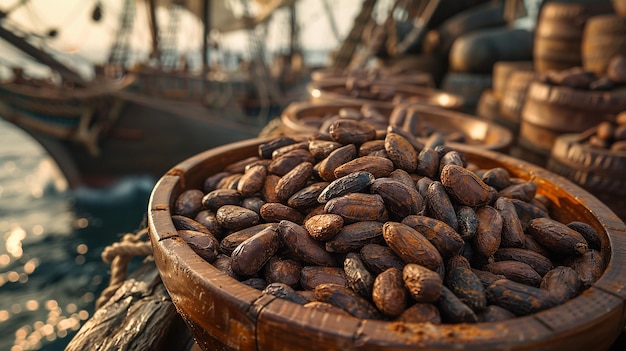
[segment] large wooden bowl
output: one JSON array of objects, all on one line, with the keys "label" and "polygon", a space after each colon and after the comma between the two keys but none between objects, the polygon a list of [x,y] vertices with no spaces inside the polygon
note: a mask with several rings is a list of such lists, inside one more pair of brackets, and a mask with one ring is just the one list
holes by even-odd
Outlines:
[{"label": "large wooden bowl", "polygon": [[[455,110],[461,110],[464,105],[464,100],[462,96],[452,94],[435,89],[426,87],[387,82],[379,82],[375,81],[371,83],[371,89],[375,89],[386,90],[391,89],[395,92],[396,96],[403,96],[402,102],[409,103],[440,107]],[[375,99],[356,97],[353,91],[347,90],[345,81],[338,81],[336,82],[312,82],[307,85],[307,89],[311,101],[361,103],[367,102],[380,106],[392,106],[396,104],[392,100],[384,99]]]},{"label": "large wooden bowl", "polygon": [[[429,106],[414,104],[405,107],[418,113],[421,120],[431,125],[439,131],[445,134],[460,132],[464,135],[467,143],[482,148],[506,153],[512,144],[513,140],[513,135],[510,130],[499,125],[478,119],[474,116],[455,111]],[[360,109],[364,104],[353,103],[323,102],[315,103],[309,102],[291,103],[281,115],[281,120],[287,132],[309,134],[314,133],[319,130],[326,116],[337,114],[343,108]],[[389,117],[394,108],[381,106],[377,108],[383,115]]]},{"label": "large wooden bowl", "polygon": [[181,162],[160,179],[152,192],[149,204],[149,230],[155,258],[162,279],[178,311],[192,331],[197,342],[205,350],[397,350],[418,349],[441,350],[467,349],[478,350],[607,350],[625,328],[626,272],[623,268],[626,258],[626,227],[620,219],[595,197],[563,178],[525,162],[494,152],[458,145],[471,161],[484,168],[504,167],[515,176],[538,183],[538,192],[553,201],[553,218],[565,223],[574,220],[587,222],[601,234],[602,248],[600,253],[608,266],[600,279],[580,295],[559,306],[531,315],[502,322],[451,325],[409,324],[360,319],[316,311],[261,292],[235,280],[202,259],[179,237],[171,219],[171,209],[176,198],[184,190],[201,187],[206,177],[220,171],[228,164],[257,154],[259,144],[268,140],[253,139],[212,149]]}]

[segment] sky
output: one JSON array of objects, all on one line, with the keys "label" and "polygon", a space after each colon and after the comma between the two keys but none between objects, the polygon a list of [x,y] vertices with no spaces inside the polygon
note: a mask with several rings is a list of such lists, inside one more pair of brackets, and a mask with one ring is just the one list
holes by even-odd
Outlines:
[{"label": "sky", "polygon": [[[69,54],[67,59],[77,65],[87,62],[104,62],[116,36],[122,12],[124,0],[102,0],[102,20],[96,23],[91,20],[91,15],[98,0],[31,0],[11,13],[9,24],[44,37],[52,30],[57,30],[57,36],[46,40],[45,45],[61,52]],[[314,50],[332,50],[339,46],[340,42],[333,34],[321,0],[298,0],[298,11],[301,41],[305,49]],[[179,26],[177,39],[179,52],[197,52],[202,42],[202,28],[198,19],[188,13],[183,13]],[[331,6],[339,34],[342,38],[348,33],[363,0],[327,0]],[[133,32],[131,44],[139,56],[144,57],[149,53],[151,40],[149,34],[146,9],[140,3],[136,8],[135,31]],[[288,13],[284,11],[276,14],[267,31],[267,48],[272,51],[287,46]],[[248,44],[246,33],[238,33],[219,36],[223,47],[235,51],[246,51]],[[19,56],[14,56],[9,48],[1,58],[0,64],[5,66],[9,63],[20,62]],[[6,10],[12,8],[23,0],[0,0],[0,9]],[[158,20],[166,26],[170,13],[164,8],[158,12]],[[239,5],[240,0],[229,0]]]}]

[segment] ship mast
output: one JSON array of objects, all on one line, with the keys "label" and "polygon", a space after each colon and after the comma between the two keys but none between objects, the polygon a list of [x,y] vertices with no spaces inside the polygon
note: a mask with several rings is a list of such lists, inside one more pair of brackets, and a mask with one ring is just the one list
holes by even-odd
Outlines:
[{"label": "ship mast", "polygon": [[[37,48],[31,44],[24,38],[11,32],[10,30],[6,29],[2,23],[0,23],[0,38],[5,40],[18,49],[55,71],[59,73],[63,80],[63,81],[72,83],[78,86],[87,86],[88,82],[86,81],[76,72],[57,60],[49,54]],[[0,19],[6,17],[6,13],[0,11]]]}]

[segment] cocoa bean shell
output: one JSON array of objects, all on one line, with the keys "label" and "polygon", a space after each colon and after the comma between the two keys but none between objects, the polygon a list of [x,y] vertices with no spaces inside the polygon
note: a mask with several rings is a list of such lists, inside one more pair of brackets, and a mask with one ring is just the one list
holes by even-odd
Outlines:
[{"label": "cocoa bean shell", "polygon": [[538,287],[542,278],[532,267],[525,263],[517,261],[507,260],[509,261],[498,261],[490,263],[484,266],[485,269],[495,274],[504,275],[507,279],[530,286]]},{"label": "cocoa bean shell", "polygon": [[445,223],[439,220],[430,217],[419,215],[412,215],[404,218],[401,223],[405,224],[414,229],[428,239],[439,252],[442,257],[449,257],[458,254],[463,246],[464,242],[460,235],[455,230]]},{"label": "cocoa bean shell", "polygon": [[438,273],[419,264],[410,263],[405,265],[402,271],[402,279],[411,297],[417,302],[435,302],[441,295],[443,284],[442,279]]},{"label": "cocoa bean shell", "polygon": [[326,213],[317,215],[311,217],[305,221],[304,226],[312,237],[316,240],[321,241],[327,241],[331,239],[343,228],[344,222],[341,216],[333,214],[324,214]]},{"label": "cocoa bean shell", "polygon": [[478,312],[484,310],[487,305],[487,301],[484,287],[480,280],[469,267],[457,267],[447,271],[445,279],[445,285],[465,304],[470,307],[473,311]]},{"label": "cocoa bean shell", "polygon": [[383,236],[388,246],[406,263],[415,263],[432,270],[436,270],[444,263],[439,252],[430,242],[427,238],[414,229],[404,224],[395,222],[386,222],[383,226]]},{"label": "cocoa bean shell", "polygon": [[239,180],[237,187],[238,192],[240,193],[242,197],[249,197],[254,195],[261,190],[265,182],[265,178],[267,175],[267,170],[265,166],[258,165],[247,169],[243,175]]},{"label": "cocoa bean shell", "polygon": [[279,249],[282,245],[281,241],[276,230],[271,227],[267,227],[251,237],[247,239],[235,248],[231,255],[231,263],[233,271],[239,275],[246,276],[250,276],[258,272]]},{"label": "cocoa bean shell", "polygon": [[576,254],[581,255],[587,251],[588,246],[586,241],[582,235],[576,231],[557,221],[547,218],[537,218],[529,221],[528,233],[539,243],[548,250],[559,254],[570,255]]},{"label": "cocoa bean shell", "polygon": [[501,234],[503,222],[501,216],[497,210],[490,206],[482,206],[476,212],[478,220],[478,226],[475,235],[472,240],[475,250],[480,254],[487,257],[492,256],[497,251],[500,246],[501,240]]},{"label": "cocoa bean shell", "polygon": [[403,273],[399,270],[395,268],[390,268],[377,276],[374,281],[372,291],[372,299],[377,309],[385,315],[391,317],[397,317],[406,309],[408,293],[404,285],[403,277]]},{"label": "cocoa bean shell", "polygon": [[362,260],[368,269],[370,271],[375,275],[379,274],[389,268],[394,267],[399,269],[403,268],[405,264],[400,257],[397,256],[393,250],[386,246],[375,244],[367,244],[361,248],[359,253]]},{"label": "cocoa bean shell", "polygon": [[316,298],[320,301],[329,303],[346,311],[355,317],[363,319],[373,319],[380,318],[380,314],[372,304],[365,299],[359,296],[349,288],[334,284],[320,284],[315,289]]},{"label": "cocoa bean shell", "polygon": [[505,279],[501,279],[496,281],[487,287],[486,291],[488,300],[492,304],[497,305],[513,313],[518,316],[522,316],[532,314],[556,306],[558,303],[556,299],[550,295],[548,291]]},{"label": "cocoa bean shell", "polygon": [[325,245],[326,251],[330,252],[345,253],[359,249],[367,244],[382,242],[383,223],[375,221],[362,221],[346,225],[330,240],[326,241]]},{"label": "cocoa bean shell", "polygon": [[303,289],[310,290],[315,290],[316,286],[323,284],[328,284],[330,283],[348,287],[348,283],[343,268],[336,267],[314,266],[304,266],[301,271],[300,280],[300,284]]},{"label": "cocoa bean shell", "polygon": [[339,178],[358,171],[363,171],[371,173],[375,178],[386,177],[395,169],[392,161],[388,158],[376,156],[362,156],[349,161],[339,166],[334,169],[334,177]]},{"label": "cocoa bean shell", "polygon": [[280,237],[287,248],[297,257],[303,262],[314,265],[325,266],[335,266],[335,261],[331,255],[325,251],[323,247],[310,236],[305,228],[293,222],[283,220],[279,223],[278,232]]},{"label": "cocoa bean shell", "polygon": [[442,184],[453,199],[462,205],[473,207],[479,207],[491,203],[495,198],[496,190],[486,184],[477,176],[471,171],[457,164],[448,164],[442,167],[440,178]]},{"label": "cocoa bean shell", "polygon": [[546,290],[561,304],[574,297],[581,291],[582,283],[576,271],[570,267],[562,266],[557,266],[545,274],[540,284],[540,288]]}]

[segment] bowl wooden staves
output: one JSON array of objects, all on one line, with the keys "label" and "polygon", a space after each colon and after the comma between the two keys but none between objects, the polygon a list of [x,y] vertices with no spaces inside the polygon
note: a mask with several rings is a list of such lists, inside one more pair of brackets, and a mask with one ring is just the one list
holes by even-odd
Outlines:
[{"label": "bowl wooden staves", "polygon": [[254,139],[227,145],[203,152],[178,164],[159,180],[152,193],[149,204],[149,230],[156,262],[163,281],[177,309],[204,350],[395,350],[418,349],[441,350],[467,349],[476,350],[607,350],[625,327],[626,275],[623,265],[626,260],[626,226],[609,208],[588,193],[564,178],[522,161],[497,153],[461,145],[455,146],[473,163],[482,168],[504,167],[512,176],[537,183],[537,192],[551,201],[551,217],[563,223],[576,220],[588,223],[600,234],[601,244],[600,254],[606,266],[604,273],[593,285],[565,303],[533,314],[500,322],[457,324],[406,323],[364,319],[310,309],[249,287],[230,277],[198,256],[178,234],[172,219],[172,209],[179,194],[188,189],[202,189],[206,177],[220,172],[229,164],[258,154],[259,145],[269,140]]}]

